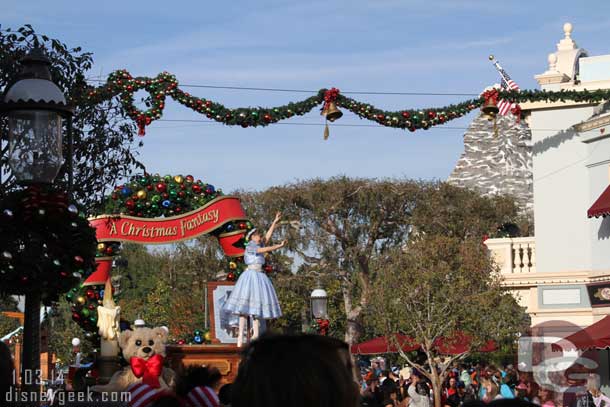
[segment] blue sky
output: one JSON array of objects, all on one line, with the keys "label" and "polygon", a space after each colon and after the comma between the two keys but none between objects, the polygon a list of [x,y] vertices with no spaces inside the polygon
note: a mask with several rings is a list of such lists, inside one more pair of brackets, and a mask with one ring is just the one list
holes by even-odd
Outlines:
[{"label": "blue sky", "polygon": [[[3,0],[0,22],[6,28],[31,23],[36,30],[94,53],[96,64],[90,75],[104,77],[114,69],[126,68],[134,75],[155,75],[163,70],[172,71],[183,84],[311,89],[334,86],[344,91],[476,93],[499,79],[487,57],[492,52],[523,89],[537,86],[532,76],[547,70],[547,53],[555,51],[555,44],[563,37],[562,26],[567,20],[574,24],[573,38],[592,55],[610,53],[608,39],[610,3],[605,0],[586,2],[586,7],[572,1],[484,1],[472,0],[400,1],[395,0],[305,1],[126,1],[106,0],[102,2],[66,1]],[[140,155],[149,172],[191,174],[228,191],[238,189],[255,190],[300,179],[338,175],[446,179],[462,151],[462,133],[475,114],[440,127],[414,133],[380,127],[333,127],[329,141],[322,140],[323,121],[316,110],[308,115],[291,119],[287,123],[314,123],[320,126],[275,125],[254,130],[213,124],[158,121],[149,126]],[[188,89],[191,93],[232,106],[272,106],[306,98],[307,94],[203,89]],[[432,107],[460,101],[466,97],[357,95],[361,99],[386,109]],[[205,119],[170,101],[163,119]],[[337,124],[369,124],[347,112]]]}]

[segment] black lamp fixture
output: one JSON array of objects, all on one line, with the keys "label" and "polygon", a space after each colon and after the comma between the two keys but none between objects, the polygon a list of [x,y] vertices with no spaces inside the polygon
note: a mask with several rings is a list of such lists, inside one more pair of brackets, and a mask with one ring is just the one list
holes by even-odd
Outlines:
[{"label": "black lamp fixture", "polygon": [[[35,184],[52,184],[63,164],[62,143],[63,120],[66,119],[70,122],[72,110],[60,88],[51,80],[50,61],[41,48],[33,48],[21,61],[21,71],[16,81],[7,86],[0,104],[0,112],[8,117],[9,165],[17,182],[22,185]],[[71,161],[71,150],[67,158]]]}]

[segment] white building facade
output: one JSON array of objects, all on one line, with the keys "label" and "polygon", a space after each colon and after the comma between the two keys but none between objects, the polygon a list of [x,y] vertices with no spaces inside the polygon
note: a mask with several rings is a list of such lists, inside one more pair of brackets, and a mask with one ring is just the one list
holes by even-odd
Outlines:
[{"label": "white building facade", "polygon": [[[600,105],[567,101],[527,103],[521,105],[532,134],[532,153],[535,237],[508,239],[489,239],[486,243],[501,266],[505,285],[517,295],[521,304],[526,307],[534,325],[552,321],[565,321],[582,328],[592,324],[610,313],[610,215],[610,169],[610,103]],[[541,89],[552,91],[610,89],[610,55],[590,56],[571,39],[572,26],[567,22],[564,26],[564,37],[557,45],[557,51],[548,56],[548,69],[535,77]]]}]

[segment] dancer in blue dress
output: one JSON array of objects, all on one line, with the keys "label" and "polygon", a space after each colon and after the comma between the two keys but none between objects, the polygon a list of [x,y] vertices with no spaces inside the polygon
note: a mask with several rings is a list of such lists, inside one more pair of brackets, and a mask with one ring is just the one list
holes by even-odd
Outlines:
[{"label": "dancer in blue dress", "polygon": [[253,332],[252,339],[256,339],[260,332],[260,320],[275,319],[282,315],[278,299],[272,283],[262,269],[265,262],[264,254],[276,250],[285,246],[285,240],[278,244],[264,248],[264,244],[270,240],[274,230],[281,218],[281,213],[277,213],[275,219],[264,237],[258,229],[251,229],[246,236],[249,241],[245,249],[244,260],[247,268],[240,276],[223,309],[239,316],[239,330],[237,344],[238,348],[242,346],[246,323],[248,317],[253,317]]}]

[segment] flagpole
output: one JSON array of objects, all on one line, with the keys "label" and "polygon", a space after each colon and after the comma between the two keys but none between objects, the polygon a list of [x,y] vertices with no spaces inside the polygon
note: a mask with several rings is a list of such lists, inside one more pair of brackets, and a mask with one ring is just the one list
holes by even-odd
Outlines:
[{"label": "flagpole", "polygon": [[492,63],[498,72],[502,77],[506,84],[507,82],[508,84],[509,78],[507,78],[504,70],[500,65],[498,61],[495,59],[494,55],[489,55],[489,59]]}]

